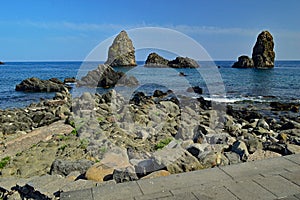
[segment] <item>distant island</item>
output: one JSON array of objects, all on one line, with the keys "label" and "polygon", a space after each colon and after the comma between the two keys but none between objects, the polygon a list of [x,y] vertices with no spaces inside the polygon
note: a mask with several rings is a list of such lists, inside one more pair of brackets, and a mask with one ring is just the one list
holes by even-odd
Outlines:
[{"label": "distant island", "polygon": [[0,65],[4,65],[5,63],[1,61],[0,60]]}]

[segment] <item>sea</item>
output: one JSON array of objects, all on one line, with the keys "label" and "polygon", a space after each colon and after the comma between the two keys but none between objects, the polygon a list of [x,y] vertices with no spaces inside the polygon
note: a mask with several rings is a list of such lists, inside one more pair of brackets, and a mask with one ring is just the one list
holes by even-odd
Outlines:
[{"label": "sea", "polygon": [[[136,87],[131,87],[119,86],[115,88],[118,92],[122,93],[130,98],[135,92],[142,91],[148,94],[152,94],[154,90],[158,89],[163,91],[172,90],[176,96],[185,95],[196,97],[202,96],[206,99],[223,102],[250,101],[257,102],[280,101],[285,102],[300,102],[300,61],[276,61],[274,69],[261,70],[263,69],[244,69],[230,68],[235,61],[211,61],[209,62],[199,62],[201,68],[193,69],[187,68],[183,69],[163,68],[148,68],[144,66],[144,62],[138,62],[138,67],[116,67],[115,70],[124,72],[128,76],[135,76],[139,81],[140,85]],[[57,78],[63,81],[66,77],[74,77],[78,79],[87,74],[87,72],[94,69],[103,62],[8,62],[4,65],[0,65],[0,109],[24,108],[30,104],[38,102],[42,99],[49,99],[54,97],[55,93],[32,93],[15,91],[15,87],[23,80],[32,77],[43,79]],[[99,88],[95,89],[91,88],[77,88],[75,84],[71,92],[74,97],[80,96],[83,92],[87,91],[101,94],[107,91],[108,89]],[[197,85],[203,89],[203,94],[190,93],[186,91],[188,87],[192,87]],[[184,76],[180,76],[179,73],[184,74]]]}]

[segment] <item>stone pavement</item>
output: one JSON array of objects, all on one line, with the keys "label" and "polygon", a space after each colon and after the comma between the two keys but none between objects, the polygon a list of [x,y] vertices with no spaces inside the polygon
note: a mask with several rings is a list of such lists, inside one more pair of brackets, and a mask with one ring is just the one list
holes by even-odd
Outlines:
[{"label": "stone pavement", "polygon": [[114,185],[110,184],[99,187],[94,187],[89,189],[73,191],[61,193],[61,200],[75,200],[84,199],[88,200],[109,199],[113,200],[118,199],[143,200],[150,199],[162,199],[166,200],[173,199],[203,200],[210,199],[239,199],[243,200],[254,199],[265,199],[300,200],[300,154],[296,154],[287,156],[264,160],[220,167],[185,173],[150,179],[147,179],[124,183]]}]

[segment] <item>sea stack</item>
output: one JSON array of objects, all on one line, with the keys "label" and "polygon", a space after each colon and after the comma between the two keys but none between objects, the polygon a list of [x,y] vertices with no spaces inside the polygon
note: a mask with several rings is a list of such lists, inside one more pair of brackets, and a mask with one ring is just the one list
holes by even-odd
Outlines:
[{"label": "sea stack", "polygon": [[118,34],[114,40],[112,45],[109,48],[107,61],[104,63],[113,67],[116,66],[136,66],[135,53],[135,49],[132,42],[127,33],[123,30]]},{"label": "sea stack", "polygon": [[274,67],[275,53],[273,50],[274,49],[274,45],[273,36],[267,31],[262,31],[257,38],[256,44],[255,45],[253,49],[252,57],[254,64],[255,67],[258,68],[272,68]]},{"label": "sea stack", "polygon": [[257,40],[253,48],[252,58],[247,57],[249,56],[244,55],[239,57],[237,62],[234,63],[232,67],[235,68],[250,68],[267,69],[272,68],[274,67],[275,53],[273,49],[274,49],[274,45],[273,36],[267,31],[263,31],[258,35]]},{"label": "sea stack", "polygon": [[232,67],[235,68],[252,68],[254,67],[254,63],[252,59],[245,55],[243,55],[239,57],[237,62],[234,63]]},{"label": "sea stack", "polygon": [[156,53],[150,53],[148,56],[146,62],[145,60],[145,64],[146,66],[150,66],[152,67],[154,66],[159,67],[157,66],[163,67],[167,67],[169,60],[166,59]]}]

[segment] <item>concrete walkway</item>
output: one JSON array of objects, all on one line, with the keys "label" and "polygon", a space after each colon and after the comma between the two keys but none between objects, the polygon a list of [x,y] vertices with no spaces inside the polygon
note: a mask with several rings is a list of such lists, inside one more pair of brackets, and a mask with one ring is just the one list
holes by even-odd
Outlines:
[{"label": "concrete walkway", "polygon": [[61,200],[76,200],[83,199],[87,200],[110,199],[114,200],[117,199],[143,200],[148,199],[162,199],[166,200],[173,199],[203,200],[210,199],[239,199],[243,200],[254,199],[261,199],[265,200],[270,199],[300,200],[300,154],[259,161],[251,162],[191,172],[150,179],[124,183],[113,185],[108,185],[82,190],[61,193]]}]

